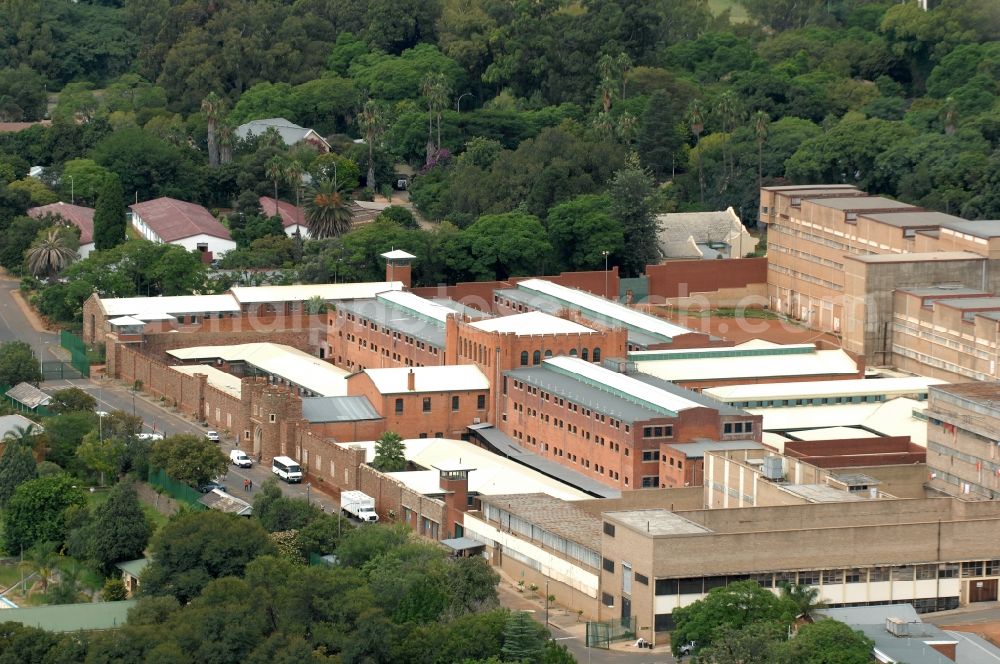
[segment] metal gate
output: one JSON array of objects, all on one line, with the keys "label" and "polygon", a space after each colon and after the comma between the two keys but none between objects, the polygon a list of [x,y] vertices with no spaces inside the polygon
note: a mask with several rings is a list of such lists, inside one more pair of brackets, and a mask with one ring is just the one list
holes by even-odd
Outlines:
[{"label": "metal gate", "polygon": [[70,365],[76,370],[77,375],[65,377],[90,377],[90,362],[86,346],[83,340],[70,332],[63,330],[60,334],[60,343],[61,347],[69,351],[71,356]]},{"label": "metal gate", "polygon": [[636,639],[636,617],[632,617],[616,619],[605,621],[587,621],[586,626],[586,647],[609,649],[610,643],[620,641]]},{"label": "metal gate", "polygon": [[41,369],[43,380],[72,379],[81,378],[81,373],[72,363],[57,360],[53,361],[41,361]]}]

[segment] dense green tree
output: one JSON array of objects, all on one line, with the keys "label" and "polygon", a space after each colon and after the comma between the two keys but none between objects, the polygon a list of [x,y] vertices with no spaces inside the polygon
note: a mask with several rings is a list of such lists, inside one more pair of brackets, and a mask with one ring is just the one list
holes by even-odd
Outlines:
[{"label": "dense green tree", "polygon": [[162,196],[170,196],[184,200],[199,200],[202,195],[202,178],[191,157],[192,152],[170,144],[147,131],[132,127],[126,127],[113,133],[98,144],[92,152],[92,159],[118,176],[123,190],[130,199],[136,197],[141,201],[149,200]]},{"label": "dense green tree", "polygon": [[45,436],[47,443],[47,449],[46,458],[65,468],[69,468],[76,458],[76,451],[86,434],[97,427],[97,418],[92,411],[85,412],[76,411],[62,413],[44,420]]},{"label": "dense green tree", "polygon": [[544,229],[537,217],[519,211],[495,215],[483,215],[464,231],[473,260],[473,270],[479,280],[504,280],[511,276],[522,275],[544,274],[549,263],[552,250]]},{"label": "dense green tree", "polygon": [[272,553],[274,549],[268,540],[265,531],[256,520],[243,518],[213,510],[181,514],[162,527],[154,537],[151,546],[153,560],[141,577],[144,594],[157,595],[171,595],[184,604],[196,597],[212,579],[242,575],[247,564],[255,558]]},{"label": "dense green tree", "polygon": [[694,640],[701,647],[706,647],[714,643],[722,628],[737,630],[754,623],[772,623],[782,626],[790,625],[795,616],[795,605],[790,601],[779,598],[753,581],[741,581],[711,590],[705,598],[674,611],[675,629],[671,635],[675,656],[680,645]]},{"label": "dense green tree", "polygon": [[57,648],[58,639],[53,633],[17,622],[1,622],[0,627],[0,664],[42,664],[49,661],[49,654]]},{"label": "dense green tree", "polygon": [[416,219],[412,212],[408,208],[398,205],[391,205],[380,212],[377,218],[381,220],[388,220],[404,228],[411,229],[416,229],[419,227]]},{"label": "dense green tree", "polygon": [[785,644],[789,662],[800,664],[864,664],[871,662],[874,642],[862,633],[839,621],[824,619],[816,623],[803,625],[792,639]]},{"label": "dense green tree", "polygon": [[48,205],[57,202],[59,199],[58,195],[44,183],[37,179],[31,177],[11,182],[7,185],[10,190],[25,192],[28,196],[31,204],[34,206]]},{"label": "dense green tree", "polygon": [[619,223],[622,230],[624,243],[620,256],[620,263],[624,276],[636,276],[644,272],[646,264],[655,263],[658,257],[656,232],[657,226],[654,211],[654,184],[651,175],[640,167],[636,158],[631,158],[627,163],[625,168],[617,172],[609,188],[609,195],[611,202],[611,216]]},{"label": "dense green tree", "polygon": [[783,639],[787,635],[782,627],[773,623],[753,623],[737,628],[726,625],[719,627],[711,644],[697,648],[697,661],[706,664],[792,664],[785,656]]},{"label": "dense green tree", "polygon": [[20,67],[0,69],[0,122],[16,122],[41,120],[45,112],[46,96],[44,78],[25,64],[21,64]]},{"label": "dense green tree", "polygon": [[110,571],[114,563],[142,557],[152,533],[151,527],[141,508],[134,483],[126,481],[118,484],[112,489],[106,501],[94,510],[95,524],[93,547],[93,557],[105,572]]},{"label": "dense green tree", "polygon": [[504,639],[502,653],[504,661],[513,662],[533,662],[539,660],[546,640],[543,629],[526,611],[515,611],[510,614],[504,632]]},{"label": "dense green tree", "polygon": [[571,271],[604,269],[605,251],[615,262],[625,249],[623,227],[612,215],[612,203],[607,195],[583,195],[550,208],[546,223],[549,240],[558,257],[560,270]]},{"label": "dense green tree", "polygon": [[367,528],[358,528],[345,535],[337,551],[338,561],[348,567],[363,568],[366,563],[399,547],[411,539],[413,533],[404,525],[382,526]]},{"label": "dense green tree", "polygon": [[9,439],[4,442],[3,452],[0,456],[0,507],[4,507],[13,495],[17,487],[28,480],[34,479],[37,475],[37,468],[31,447],[13,439]]},{"label": "dense green tree", "polygon": [[0,344],[0,385],[8,385],[13,386],[23,382],[36,384],[42,380],[42,376],[39,361],[30,345],[22,341],[11,341]]},{"label": "dense green tree", "polygon": [[404,470],[406,466],[405,447],[400,436],[393,431],[387,431],[376,441],[375,456],[371,465],[381,472],[398,472]]},{"label": "dense green tree", "polygon": [[264,482],[262,489],[254,498],[254,516],[268,532],[273,533],[285,531],[298,531],[320,516],[321,510],[317,507],[309,504],[306,500],[288,497],[282,494],[275,478],[271,477]]},{"label": "dense green tree", "polygon": [[87,392],[77,387],[68,387],[51,392],[52,399],[48,406],[49,410],[57,414],[76,412],[87,412],[96,410],[97,402],[95,398]]},{"label": "dense green tree", "polygon": [[25,253],[41,232],[52,224],[52,216],[40,219],[24,216],[19,216],[10,220],[8,224],[3,224],[0,219],[0,265],[12,273],[19,274],[23,270],[25,263]]},{"label": "dense green tree", "polygon": [[108,435],[103,435],[97,431],[92,431],[85,435],[81,443],[77,448],[76,455],[84,467],[99,475],[99,485],[104,486],[108,476],[114,476],[121,465],[123,456],[125,452],[125,443],[122,439]]},{"label": "dense green tree", "polygon": [[20,484],[7,504],[3,514],[4,523],[5,545],[9,553],[19,551],[21,547],[29,548],[40,542],[62,542],[66,534],[65,512],[70,506],[83,505],[85,500],[81,492],[74,484],[74,479],[64,474],[30,480]]},{"label": "dense green tree", "polygon": [[224,471],[227,466],[227,460],[217,445],[204,437],[192,434],[177,434],[155,442],[151,451],[150,462],[155,468],[161,469],[175,479],[195,487],[203,484]]}]

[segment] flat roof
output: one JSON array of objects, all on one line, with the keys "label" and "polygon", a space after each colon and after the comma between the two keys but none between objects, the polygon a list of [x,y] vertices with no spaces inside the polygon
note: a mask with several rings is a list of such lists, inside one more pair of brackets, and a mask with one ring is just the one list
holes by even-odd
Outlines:
[{"label": "flat roof", "polygon": [[663,536],[702,534],[713,533],[710,529],[687,519],[666,509],[658,508],[652,509],[604,512],[602,516],[607,520],[616,522],[637,531],[646,533],[654,537]]},{"label": "flat roof", "polygon": [[793,438],[804,441],[834,440],[839,439],[861,439],[880,438],[879,434],[863,429],[845,426],[835,426],[831,427],[821,428],[799,431],[789,434]]},{"label": "flat roof", "polygon": [[795,398],[819,398],[837,396],[859,396],[928,393],[929,386],[947,383],[940,379],[913,376],[897,378],[854,379],[746,384],[705,388],[702,393],[723,401],[758,401]]},{"label": "flat roof", "polygon": [[845,184],[816,184],[812,185],[796,185],[764,186],[762,190],[778,192],[811,190],[820,191],[826,191],[844,189],[857,191],[863,195],[867,195],[862,192],[853,185]]},{"label": "flat roof", "polygon": [[110,324],[116,326],[145,326],[145,321],[129,316],[122,316],[106,321]]},{"label": "flat roof", "polygon": [[191,347],[167,350],[168,355],[180,360],[222,359],[227,362],[243,362],[269,374],[283,378],[289,382],[322,396],[346,396],[346,378],[350,373],[303,351],[289,346],[266,342],[245,344]]},{"label": "flat roof", "polygon": [[444,323],[449,316],[455,316],[458,312],[453,308],[449,307],[406,291],[386,291],[375,296],[377,300],[388,303],[395,307],[408,310],[420,316],[426,317],[432,320]]},{"label": "flat roof", "polygon": [[670,443],[665,445],[682,453],[689,459],[703,458],[706,452],[754,449],[765,449],[763,445],[754,441],[697,441],[689,443]]},{"label": "flat roof", "polygon": [[540,279],[530,279],[516,283],[516,289],[528,291],[554,299],[562,304],[577,308],[586,315],[596,315],[599,322],[608,321],[662,337],[668,341],[674,337],[692,333],[690,329],[642,312],[581,290],[566,287],[553,282]]},{"label": "flat roof", "polygon": [[848,197],[835,197],[818,199],[812,202],[817,205],[847,211],[879,210],[897,208],[913,208],[915,212],[920,209],[910,204],[879,196],[850,196]]},{"label": "flat roof", "polygon": [[[589,494],[565,483],[466,441],[442,438],[404,439],[404,455],[407,460],[426,469],[422,470],[396,472],[388,474],[422,495],[439,495],[445,493],[440,486],[440,473],[437,469],[458,466],[471,469],[469,473],[469,492],[487,496],[506,494],[520,494],[543,493],[560,500],[573,501],[593,498]],[[374,460],[376,441],[364,441],[338,444],[345,448],[364,449],[367,463]]]},{"label": "flat roof", "polygon": [[0,611],[0,617],[4,621],[10,621],[52,632],[69,632],[111,629],[121,627],[126,623],[128,611],[138,603],[137,599],[110,602],[88,602],[75,604],[47,605],[6,609]]},{"label": "flat roof", "polygon": [[943,392],[991,407],[1000,407],[1000,382],[993,381],[971,382],[941,385],[934,386],[933,390]]},{"label": "flat roof", "polygon": [[972,260],[987,260],[984,256],[972,252],[962,251],[937,251],[935,252],[918,252],[899,254],[878,254],[866,255],[844,254],[843,257],[847,259],[865,263],[909,263]]},{"label": "flat roof", "polygon": [[941,305],[960,310],[979,309],[996,309],[1000,308],[1000,297],[977,297],[953,298],[941,298],[933,300],[935,305]]},{"label": "flat roof", "polygon": [[173,370],[186,375],[203,374],[207,376],[208,385],[212,386],[238,398],[241,398],[241,378],[220,370],[212,366],[201,364],[199,365],[176,365],[169,367]]},{"label": "flat roof", "polygon": [[326,301],[351,300],[373,298],[379,293],[395,290],[402,290],[403,284],[399,280],[391,282],[370,282],[327,284],[307,284],[276,286],[260,286],[256,287],[234,286],[230,289],[234,297],[241,303],[262,303],[308,301],[316,296]]},{"label": "flat roof", "polygon": [[954,220],[959,220],[961,218],[935,211],[915,211],[910,212],[873,213],[861,215],[867,219],[902,228],[913,227],[936,227]]},{"label": "flat roof", "polygon": [[983,292],[981,289],[971,288],[959,285],[952,286],[944,285],[934,286],[896,289],[900,292],[919,297],[943,297],[966,296],[988,296],[990,293]]},{"label": "flat roof", "polygon": [[862,497],[830,486],[825,484],[790,484],[786,485],[778,485],[783,489],[788,492],[798,496],[812,503],[829,503],[855,501],[862,500]]},{"label": "flat roof", "polygon": [[511,333],[521,336],[558,334],[573,334],[596,333],[593,329],[572,321],[539,311],[528,312],[503,316],[471,323],[472,327],[488,332]]},{"label": "flat roof", "polygon": [[302,399],[302,408],[303,418],[312,423],[369,420],[376,420],[382,417],[375,409],[367,398],[363,396],[335,396],[331,397],[306,397]]},{"label": "flat roof", "polygon": [[638,370],[664,380],[675,382],[729,379],[756,379],[762,377],[806,376],[813,375],[856,375],[859,370],[857,362],[843,349],[817,350],[814,344],[798,344],[782,345],[754,340],[729,348],[689,349],[629,352],[628,358],[635,363]]},{"label": "flat roof", "polygon": [[160,297],[112,298],[99,300],[108,317],[132,316],[138,318],[148,315],[195,313],[222,312],[240,312],[239,302],[229,293],[219,295],[195,295]]},{"label": "flat roof", "polygon": [[535,525],[564,539],[578,543],[595,552],[600,553],[602,523],[601,518],[577,506],[552,496],[540,493],[529,493],[519,495],[503,494],[483,498],[482,502],[494,506]]},{"label": "flat roof", "polygon": [[1000,220],[988,220],[970,221],[955,217],[953,221],[941,224],[942,228],[958,233],[962,233],[985,239],[1000,237]]},{"label": "flat roof", "polygon": [[[399,367],[366,369],[363,373],[367,374],[381,394],[389,394],[483,390],[489,390],[489,381],[476,364],[465,364],[463,365],[450,365],[415,367]],[[415,386],[412,390],[408,388],[409,374],[413,373]]]},{"label": "flat roof", "polygon": [[927,409],[927,402],[898,397],[884,402],[768,408],[746,408],[747,412],[762,416],[764,431],[794,432],[790,435],[801,436],[802,431],[835,427],[862,427],[885,436],[909,436],[912,442],[926,447],[927,433],[927,424],[925,420],[914,416],[914,413],[922,414]]}]

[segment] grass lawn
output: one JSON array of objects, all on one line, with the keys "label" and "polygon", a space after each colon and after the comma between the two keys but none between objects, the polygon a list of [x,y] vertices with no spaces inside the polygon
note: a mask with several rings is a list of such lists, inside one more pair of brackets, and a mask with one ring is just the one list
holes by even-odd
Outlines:
[{"label": "grass lawn", "polygon": [[14,565],[0,565],[0,587],[7,588],[20,581],[21,573],[16,564]]},{"label": "grass lawn", "polygon": [[[144,514],[152,525],[154,534],[161,526],[167,523],[168,517],[160,512],[152,505],[140,500],[140,504]],[[109,494],[109,490],[99,490],[101,491],[89,492],[86,494],[89,508],[93,509],[103,504],[107,501]]]},{"label": "grass lawn", "polygon": [[737,0],[708,0],[709,7],[712,14],[717,16],[727,9],[731,9],[731,22],[738,23],[748,22],[749,18],[744,6]]}]

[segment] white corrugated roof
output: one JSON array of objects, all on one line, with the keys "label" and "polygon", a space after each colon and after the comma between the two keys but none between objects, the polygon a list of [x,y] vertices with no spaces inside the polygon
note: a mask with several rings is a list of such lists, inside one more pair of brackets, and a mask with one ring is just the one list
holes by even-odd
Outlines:
[{"label": "white corrugated roof", "polygon": [[855,439],[876,438],[881,437],[877,434],[863,429],[844,426],[838,426],[834,427],[822,428],[796,432],[793,435],[797,438],[804,441],[831,440],[836,439]]},{"label": "white corrugated roof", "polygon": [[540,293],[621,322],[621,323],[647,332],[672,338],[681,335],[691,333],[689,329],[641,312],[584,291],[567,287],[541,279],[529,279],[517,283],[517,288]]},{"label": "white corrugated roof", "polygon": [[628,376],[578,358],[562,356],[543,360],[543,364],[583,378],[595,386],[615,392],[647,404],[677,412],[693,408],[701,408],[703,405]]},{"label": "white corrugated roof", "polygon": [[400,281],[374,282],[327,284],[305,284],[281,286],[263,286],[255,287],[233,286],[231,291],[239,303],[261,303],[307,301],[314,297],[319,297],[325,301],[348,300],[373,298],[379,293],[392,290],[400,290],[404,287]]},{"label": "white corrugated roof", "polygon": [[229,362],[245,362],[269,374],[285,379],[289,382],[322,396],[343,396],[347,394],[346,379],[348,372],[309,354],[289,346],[263,342],[237,345],[192,347],[170,350],[166,352],[179,360],[220,359]]},{"label": "white corrugated roof", "polygon": [[704,389],[703,393],[725,402],[799,398],[814,398],[836,396],[894,395],[898,394],[927,393],[928,386],[947,383],[939,379],[912,376],[899,378],[857,379],[748,384],[724,386]]},{"label": "white corrugated roof", "polygon": [[123,316],[108,320],[108,323],[118,326],[145,326],[145,321],[129,316]]},{"label": "white corrugated roof", "polygon": [[210,365],[183,365],[181,366],[172,366],[171,369],[186,375],[203,374],[207,376],[207,381],[209,385],[236,397],[241,397],[241,381],[239,377],[233,375],[222,371]]},{"label": "white corrugated roof", "polygon": [[[590,499],[590,495],[527,467],[465,441],[434,438],[422,439],[408,439],[404,441],[406,459],[426,468],[442,468],[450,466],[473,468],[469,475],[469,491],[485,495],[543,493],[568,501]],[[438,470],[389,473],[392,477],[402,482],[415,491],[424,495],[441,493]],[[363,447],[366,452],[366,461],[373,461],[375,454],[375,441],[343,444],[344,447]]]},{"label": "white corrugated roof", "polygon": [[411,371],[414,375],[415,388],[412,392],[428,392],[478,390],[489,390],[489,381],[479,368],[473,364],[460,365],[386,368],[367,369],[363,372],[369,376],[381,394],[395,394],[411,392],[408,387],[408,376]]},{"label": "white corrugated roof", "polygon": [[379,293],[376,297],[377,300],[387,302],[400,307],[405,308],[422,315],[441,322],[445,322],[448,316],[458,314],[455,310],[419,296],[407,291],[396,290]]},{"label": "white corrugated roof", "polygon": [[[642,360],[642,352],[629,353],[629,358],[635,362],[638,370],[659,378],[676,382],[704,380],[735,379],[753,379],[761,377],[770,377],[824,375],[856,375],[859,369],[855,361],[842,349],[830,350],[816,350],[811,353],[749,355],[745,356],[714,356],[707,354],[701,357],[655,360]],[[682,353],[685,351],[651,351],[650,354]]]},{"label": "white corrugated roof", "polygon": [[910,436],[912,442],[922,446],[926,445],[926,421],[913,415],[914,411],[923,412],[928,403],[900,397],[885,402],[791,407],[783,408],[747,408],[747,412],[762,416],[764,431],[792,431],[797,437],[805,430],[839,427],[864,427],[885,436]]},{"label": "white corrugated roof", "polygon": [[236,299],[230,294],[220,295],[196,295],[161,297],[145,297],[100,299],[107,316],[111,317],[130,316],[139,318],[149,315],[218,312],[237,312],[241,309]]},{"label": "white corrugated roof", "polygon": [[512,333],[522,336],[554,334],[575,334],[596,332],[594,330],[581,324],[539,311],[532,311],[473,322],[471,326],[487,332]]}]

